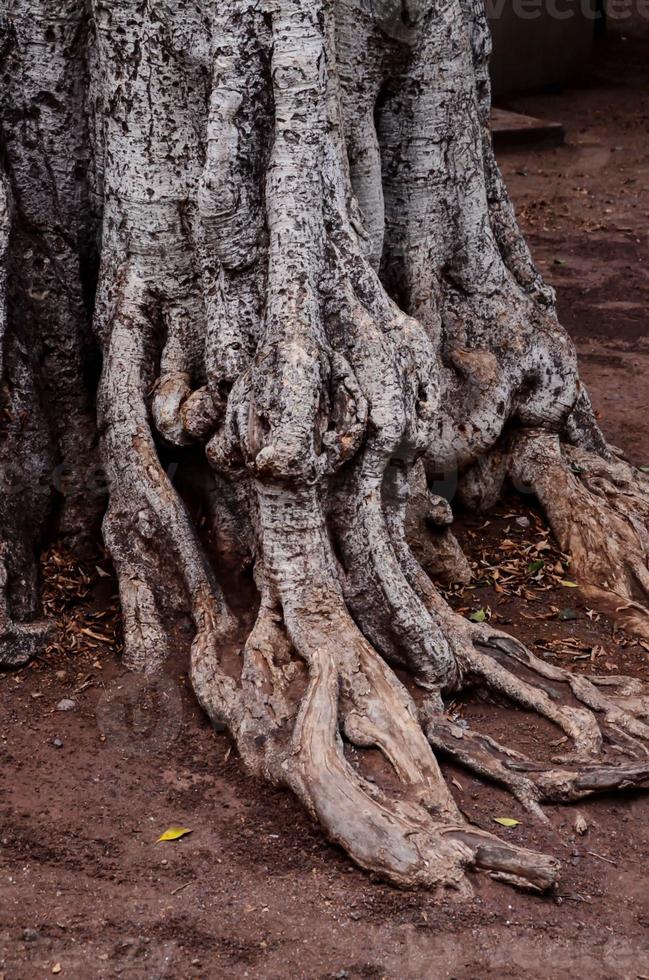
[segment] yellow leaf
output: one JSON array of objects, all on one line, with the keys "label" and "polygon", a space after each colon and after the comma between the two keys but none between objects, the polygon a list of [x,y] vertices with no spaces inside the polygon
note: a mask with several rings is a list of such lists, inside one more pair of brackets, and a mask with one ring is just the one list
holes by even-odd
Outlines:
[{"label": "yellow leaf", "polygon": [[192,830],[187,828],[174,826],[169,828],[159,837],[157,842],[175,841],[192,832]]},{"label": "yellow leaf", "polygon": [[56,963],[52,968],[52,974],[57,974],[61,973],[62,968],[60,963]]},{"label": "yellow leaf", "polygon": [[513,818],[503,817],[498,818],[493,818],[495,822],[502,826],[510,828],[518,826],[520,823],[520,821]]},{"label": "yellow leaf", "polygon": [[577,588],[579,587],[577,583],[567,580],[561,580],[560,583],[563,586],[569,588]]}]

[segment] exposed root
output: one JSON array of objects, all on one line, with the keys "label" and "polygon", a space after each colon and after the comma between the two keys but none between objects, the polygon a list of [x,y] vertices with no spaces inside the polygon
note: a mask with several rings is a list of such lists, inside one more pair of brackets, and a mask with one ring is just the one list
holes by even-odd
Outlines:
[{"label": "exposed root", "polygon": [[[540,661],[518,641],[487,626],[472,624],[456,615],[444,603],[415,560],[404,538],[403,505],[398,489],[404,478],[396,471],[386,480],[389,488],[382,493],[394,550],[407,581],[426,609],[434,636],[442,635],[457,664],[458,676],[447,675],[445,687],[450,690],[490,692],[553,723],[573,743],[573,752],[550,764],[533,761],[509,746],[499,745],[487,735],[464,730],[444,714],[435,693],[425,700],[421,713],[422,723],[433,748],[479,775],[505,786],[528,809],[544,820],[540,803],[572,801],[594,793],[616,789],[649,787],[649,727],[645,722],[649,709],[649,698],[639,683],[627,678],[585,678]],[[358,557],[356,567],[366,570],[376,564],[384,549],[379,550],[380,532],[375,525],[371,538],[367,537],[367,554]],[[421,685],[426,686],[426,674],[412,641],[412,623],[406,641],[408,666]],[[388,597],[381,593],[380,579],[364,578],[367,609],[374,609],[380,600],[372,599],[373,590],[385,604]],[[435,667],[440,667],[439,650],[435,643]],[[362,623],[364,613],[357,608],[356,613]]]},{"label": "exposed root", "polygon": [[478,775],[501,785],[541,820],[545,819],[539,804],[546,802],[571,802],[595,793],[626,789],[649,788],[649,727],[643,719],[649,718],[649,698],[639,682],[629,678],[586,678],[540,660],[513,638],[482,626],[474,627],[462,620],[456,626],[459,656],[464,666],[464,688],[474,688],[479,692],[490,691],[527,710],[535,712],[556,724],[573,743],[573,751],[562,755],[550,763],[533,760],[507,745],[500,744],[488,735],[465,728],[427,702],[422,712],[423,724],[432,746],[442,754]]},{"label": "exposed root", "polygon": [[[401,886],[443,887],[465,896],[470,890],[464,874],[474,866],[514,884],[543,892],[557,882],[559,866],[555,860],[505,843],[467,824],[457,809],[419,724],[415,706],[408,693],[352,622],[331,572],[330,546],[314,494],[299,497],[277,490],[261,494],[261,519],[268,581],[262,585],[262,604],[256,625],[245,646],[243,671],[236,687],[198,640],[194,647],[192,681],[212,719],[229,724],[245,759],[253,769],[292,789],[325,830],[360,865]],[[386,763],[371,780],[363,769],[363,750],[378,749]],[[347,755],[346,743],[360,749],[361,761],[357,767]]]},{"label": "exposed root", "polygon": [[515,440],[511,454],[511,467],[515,477],[536,494],[546,514],[559,545],[571,558],[572,574],[593,606],[609,613],[629,631],[649,641],[649,477],[619,458],[606,458],[579,447],[562,444],[557,436],[539,431],[523,434]]},{"label": "exposed root", "polygon": [[7,614],[4,586],[1,580],[4,567],[0,561],[0,599],[3,600],[0,609],[0,668],[13,668],[25,665],[43,649],[52,630],[52,623],[45,621],[38,621],[26,623],[11,622]]},{"label": "exposed root", "polygon": [[203,632],[218,620],[220,628],[215,635],[223,636],[234,626],[220,591],[199,545],[187,510],[161,467],[150,428],[145,397],[150,378],[146,353],[151,331],[147,310],[150,298],[146,285],[131,270],[123,269],[113,285],[116,290],[110,325],[110,335],[99,398],[100,425],[104,457],[111,489],[109,508],[104,520],[104,535],[118,574],[125,638],[125,661],[132,669],[156,670],[168,656],[171,614],[183,608],[182,582],[194,605],[198,631]]},{"label": "exposed root", "polygon": [[481,778],[491,781],[505,788],[527,809],[543,822],[548,821],[539,803],[573,802],[595,793],[626,789],[649,788],[649,763],[623,763],[611,766],[566,761],[558,766],[540,763],[497,742],[488,736],[459,726],[447,717],[432,716],[426,725],[426,733],[432,746],[442,757],[450,759]]}]

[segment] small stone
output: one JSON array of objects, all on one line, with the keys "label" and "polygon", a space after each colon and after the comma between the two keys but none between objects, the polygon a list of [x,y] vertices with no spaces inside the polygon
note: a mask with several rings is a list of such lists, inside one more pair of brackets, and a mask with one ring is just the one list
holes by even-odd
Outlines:
[{"label": "small stone", "polygon": [[559,621],[573,621],[579,619],[577,612],[573,609],[569,608],[565,608],[560,610],[557,616]]},{"label": "small stone", "polygon": [[516,518],[515,522],[518,527],[525,528],[529,528],[531,523],[528,517],[522,516],[517,518]]},{"label": "small stone", "polygon": [[23,940],[26,942],[33,942],[37,941],[39,937],[39,933],[36,929],[32,928],[27,928],[23,930]]},{"label": "small stone", "polygon": [[73,700],[68,698],[64,698],[56,705],[56,710],[64,712],[73,711],[76,707],[76,702]]},{"label": "small stone", "polygon": [[361,913],[357,911],[352,911],[350,914],[351,919],[357,921],[361,919]]},{"label": "small stone", "polygon": [[53,739],[52,744],[55,748],[59,749],[63,747],[64,743],[63,742],[60,738],[57,737]]}]

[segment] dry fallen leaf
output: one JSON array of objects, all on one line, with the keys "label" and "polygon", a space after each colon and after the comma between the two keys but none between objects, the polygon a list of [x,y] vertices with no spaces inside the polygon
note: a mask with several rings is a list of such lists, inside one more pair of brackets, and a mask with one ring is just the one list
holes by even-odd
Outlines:
[{"label": "dry fallen leaf", "polygon": [[175,841],[191,833],[193,831],[188,828],[174,826],[169,828],[159,837],[157,842]]},{"label": "dry fallen leaf", "polygon": [[477,623],[485,622],[487,618],[487,614],[483,608],[471,613],[468,617],[470,621]]},{"label": "dry fallen leaf", "polygon": [[503,817],[498,818],[493,818],[495,822],[503,826],[508,828],[512,828],[518,826],[521,822],[513,818]]},{"label": "dry fallen leaf", "polygon": [[567,580],[561,580],[559,584],[565,587],[570,588],[577,588],[579,587],[577,583]]},{"label": "dry fallen leaf", "polygon": [[574,827],[575,830],[578,834],[583,835],[588,831],[589,827],[588,823],[584,816],[580,813],[578,813],[575,820]]}]

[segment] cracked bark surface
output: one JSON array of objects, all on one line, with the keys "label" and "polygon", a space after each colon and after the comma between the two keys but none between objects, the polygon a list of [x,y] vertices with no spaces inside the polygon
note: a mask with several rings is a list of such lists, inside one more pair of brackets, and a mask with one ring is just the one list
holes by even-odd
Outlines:
[{"label": "cracked bark surface", "polygon": [[[82,382],[90,309],[103,366],[97,393],[97,428],[110,489],[103,533],[118,573],[128,666],[153,673],[164,664],[174,626],[189,605],[194,623],[190,678],[208,717],[229,729],[246,764],[259,776],[288,787],[356,862],[399,885],[469,891],[468,871],[476,867],[517,886],[546,891],[558,881],[558,861],[511,845],[466,823],[446,785],[436,759],[443,756],[505,787],[541,820],[542,805],[649,783],[649,696],[629,678],[582,678],[540,661],[513,638],[453,614],[432,581],[466,579],[469,565],[452,534],[452,507],[428,488],[439,472],[458,472],[460,501],[475,510],[489,508],[511,478],[533,489],[586,594],[647,638],[649,492],[647,479],[606,445],[580,380],[573,345],[557,320],[553,294],[534,268],[494,159],[489,133],[488,29],[478,0],[287,0],[54,2],[11,0],[2,17],[4,70],[19,68],[3,99],[3,171],[0,205],[1,337],[8,420],[0,458],[18,457],[27,476],[29,508],[1,505],[0,664],[18,664],[37,652],[45,626],[39,623],[34,559],[52,501],[42,479],[56,460],[92,446],[91,385]],[[547,766],[479,732],[458,730],[445,712],[443,700],[473,685],[549,719],[572,743],[571,751]],[[200,524],[161,462],[173,449],[192,471],[205,520]],[[81,539],[92,528],[93,510],[75,493],[66,498],[60,527]],[[257,598],[244,615],[228,592],[227,580],[252,566]],[[348,746],[381,755],[379,780],[351,762]],[[96,283],[90,242],[100,226]],[[27,593],[15,584],[30,574]]]}]

